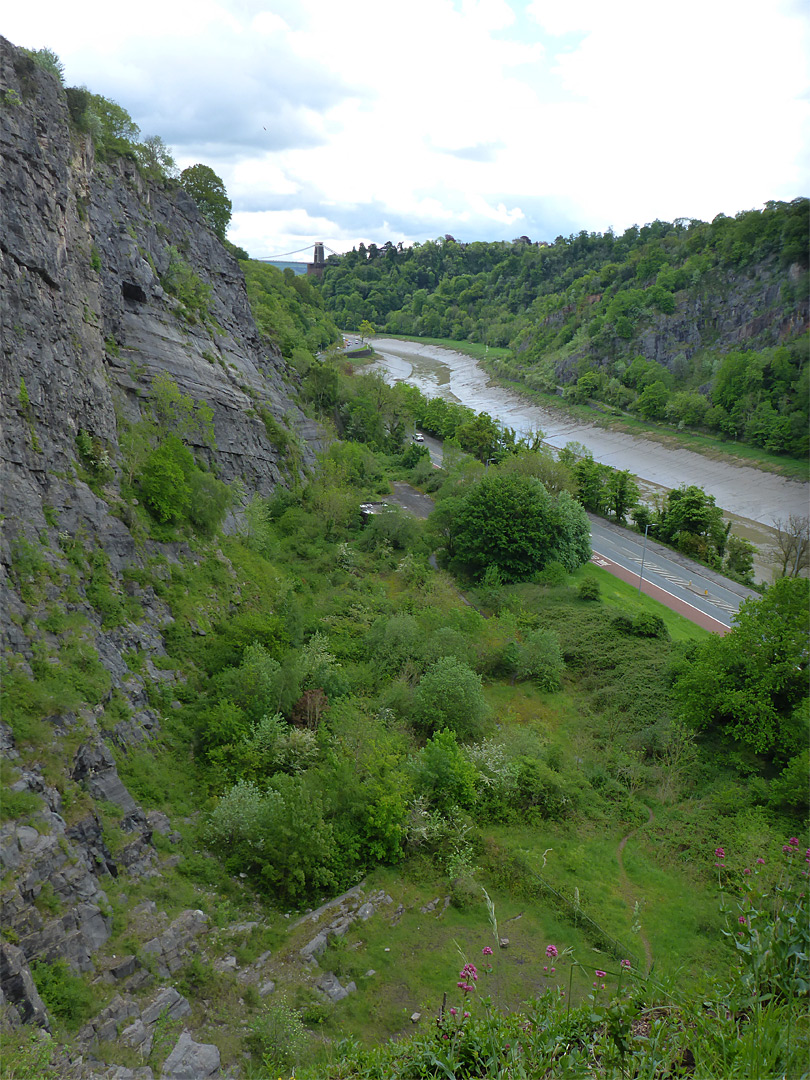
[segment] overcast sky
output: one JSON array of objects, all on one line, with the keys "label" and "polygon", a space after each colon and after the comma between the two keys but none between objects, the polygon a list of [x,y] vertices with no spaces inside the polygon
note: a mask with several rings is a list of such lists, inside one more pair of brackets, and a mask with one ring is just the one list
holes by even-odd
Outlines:
[{"label": "overcast sky", "polygon": [[136,5],[96,0],[32,0],[5,7],[0,32],[17,45],[53,48],[64,64],[66,85],[83,85],[125,106],[145,136],[161,135],[181,166],[207,163],[224,179],[235,208],[229,237],[256,257],[281,254],[320,240],[338,252],[363,242],[414,242],[450,233],[458,239],[550,239],[583,229],[621,232],[631,224],[680,217],[710,218],[808,194],[809,28],[806,6],[796,0],[682,0],[677,5],[638,0],[142,0]]}]

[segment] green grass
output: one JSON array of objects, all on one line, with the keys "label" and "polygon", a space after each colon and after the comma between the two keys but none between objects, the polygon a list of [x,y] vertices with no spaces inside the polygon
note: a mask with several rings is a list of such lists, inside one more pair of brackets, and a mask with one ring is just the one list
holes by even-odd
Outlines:
[{"label": "green grass", "polygon": [[[446,881],[413,881],[392,870],[379,870],[368,878],[368,889],[385,888],[397,903],[406,907],[396,927],[389,924],[393,907],[383,907],[367,923],[355,923],[336,947],[331,946],[319,962],[321,969],[335,971],[343,984],[354,979],[359,990],[332,1009],[322,1028],[325,1035],[338,1038],[349,1030],[367,1044],[412,1030],[411,1014],[422,1012],[421,1028],[430,1025],[447,993],[447,1004],[461,1007],[463,995],[456,986],[462,966],[469,961],[479,969],[478,994],[488,996],[509,1009],[548,986],[557,986],[556,977],[543,972],[546,944],[570,944],[583,954],[589,949],[585,937],[548,906],[511,895],[482,874],[482,880],[494,904],[500,935],[509,939],[508,949],[498,949],[483,899],[472,909],[460,910],[451,906],[441,913],[449,889]],[[492,973],[486,975],[482,947],[493,947]],[[441,901],[433,912],[422,913],[420,909],[437,898]]]},{"label": "green grass", "polygon": [[639,594],[638,587],[623,581],[602,568],[590,563],[577,570],[571,577],[572,583],[577,584],[586,577],[595,578],[599,583],[602,603],[616,608],[632,617],[641,613],[647,613],[659,616],[664,622],[673,641],[699,641],[711,636],[711,633],[653,599],[645,594]]}]

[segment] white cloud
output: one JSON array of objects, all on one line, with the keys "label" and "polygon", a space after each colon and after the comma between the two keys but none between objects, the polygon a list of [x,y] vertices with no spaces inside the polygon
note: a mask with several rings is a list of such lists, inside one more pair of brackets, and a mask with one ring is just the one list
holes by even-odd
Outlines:
[{"label": "white cloud", "polygon": [[234,240],[251,250],[291,250],[306,236],[349,247],[358,242],[422,239],[449,231],[465,239],[510,237],[518,232],[545,239],[579,228],[598,229],[679,216],[712,217],[807,192],[807,20],[795,0],[685,0],[676,8],[629,0],[407,0],[144,0],[135,11],[87,0],[79,6],[43,0],[4,14],[5,32],[17,44],[51,47],[64,59],[68,83],[84,83],[127,107],[146,134],[162,134],[184,164],[205,160],[223,176],[235,203]]}]

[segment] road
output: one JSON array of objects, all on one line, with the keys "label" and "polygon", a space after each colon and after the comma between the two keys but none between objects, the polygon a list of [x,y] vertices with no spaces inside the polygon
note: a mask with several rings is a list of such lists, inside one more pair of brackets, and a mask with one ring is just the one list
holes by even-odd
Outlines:
[{"label": "road", "polygon": [[638,585],[643,563],[642,591],[648,595],[707,629],[720,634],[726,633],[743,600],[758,594],[648,539],[645,551],[643,536],[590,515],[593,556],[591,561],[631,584]]},{"label": "road", "polygon": [[[730,629],[733,616],[744,599],[758,595],[755,591],[733,582],[648,538],[645,551],[643,537],[635,532],[615,525],[593,515],[588,515],[591,524],[592,562],[625,581],[637,586],[644,558],[642,592],[706,629],[722,635]],[[423,444],[428,448],[433,464],[442,465],[442,441],[426,435]],[[395,501],[423,517],[428,515],[433,502],[422,495],[419,510],[400,498]],[[394,485],[403,489],[401,496],[410,485]]]}]

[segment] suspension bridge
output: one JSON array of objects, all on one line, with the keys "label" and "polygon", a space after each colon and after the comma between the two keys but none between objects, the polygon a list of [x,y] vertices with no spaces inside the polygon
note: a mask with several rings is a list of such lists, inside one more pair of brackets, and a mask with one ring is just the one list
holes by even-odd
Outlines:
[{"label": "suspension bridge", "polygon": [[[340,253],[334,251],[322,242],[316,242],[303,248],[271,257],[265,257],[255,260],[269,263],[282,269],[291,268],[295,274],[321,277],[324,270],[326,257],[325,252],[336,255]],[[292,260],[293,256],[307,254],[312,251],[313,255],[312,261],[304,260]]]}]

